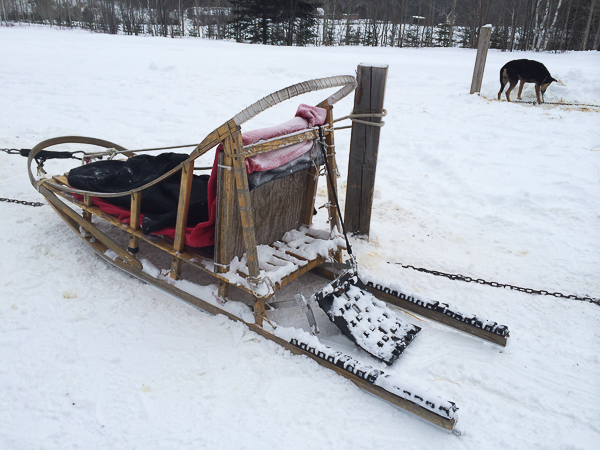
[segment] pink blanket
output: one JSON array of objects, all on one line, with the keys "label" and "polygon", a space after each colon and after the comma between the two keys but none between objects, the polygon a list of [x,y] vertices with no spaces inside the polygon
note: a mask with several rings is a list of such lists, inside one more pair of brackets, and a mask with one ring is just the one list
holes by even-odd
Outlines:
[{"label": "pink blanket", "polygon": [[[300,104],[294,118],[277,126],[250,131],[242,134],[243,144],[248,145],[280,136],[290,134],[305,129],[323,124],[326,119],[326,109]],[[296,144],[277,150],[260,154],[246,159],[247,173],[270,170],[278,167],[289,162],[305,153],[312,148],[312,141],[305,141],[301,143]]]}]

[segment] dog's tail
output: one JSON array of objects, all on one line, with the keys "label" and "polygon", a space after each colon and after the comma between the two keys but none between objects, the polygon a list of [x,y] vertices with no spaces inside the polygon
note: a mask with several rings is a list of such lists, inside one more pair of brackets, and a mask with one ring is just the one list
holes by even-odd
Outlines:
[{"label": "dog's tail", "polygon": [[499,93],[500,94],[503,92],[505,85],[509,82],[507,74],[506,69],[504,66],[500,71],[500,83],[501,87]]}]

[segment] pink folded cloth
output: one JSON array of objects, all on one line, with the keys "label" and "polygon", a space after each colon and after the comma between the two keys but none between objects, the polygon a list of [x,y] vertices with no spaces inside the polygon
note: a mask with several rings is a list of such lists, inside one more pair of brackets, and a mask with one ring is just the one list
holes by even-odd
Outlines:
[{"label": "pink folded cloth", "polygon": [[[302,104],[298,107],[295,118],[276,126],[255,130],[248,131],[242,134],[243,145],[248,145],[256,143],[262,140],[266,140],[292,133],[323,124],[326,119],[327,111],[323,108]],[[312,146],[312,141],[305,141],[298,144],[294,144],[278,150],[259,154],[250,158],[246,159],[247,174],[256,171],[264,171],[276,168],[298,157],[310,150]]]}]

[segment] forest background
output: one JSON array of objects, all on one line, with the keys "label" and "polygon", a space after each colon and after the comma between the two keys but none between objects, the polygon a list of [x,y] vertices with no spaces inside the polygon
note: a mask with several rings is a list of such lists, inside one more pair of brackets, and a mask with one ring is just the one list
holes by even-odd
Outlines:
[{"label": "forest background", "polygon": [[0,24],[7,26],[17,23],[44,24],[56,27],[75,27],[103,33],[179,37],[186,36],[275,45],[316,46],[343,46],[348,45],[414,47],[476,47],[480,27],[489,23],[493,25],[491,47],[505,51],[522,50],[549,51],[600,50],[600,8],[596,0],[304,0],[0,0]]}]

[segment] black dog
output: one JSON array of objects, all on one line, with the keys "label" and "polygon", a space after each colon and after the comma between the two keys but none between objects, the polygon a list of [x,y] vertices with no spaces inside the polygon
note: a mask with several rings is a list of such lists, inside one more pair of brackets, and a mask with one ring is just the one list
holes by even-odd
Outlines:
[{"label": "black dog", "polygon": [[[542,103],[543,95],[550,84],[557,81],[550,74],[546,67],[541,63],[533,60],[523,59],[509,61],[500,69],[500,83],[501,87],[497,97],[499,101],[506,84],[511,83],[505,94],[508,102],[510,102],[510,94],[519,80],[520,83],[517,97],[520,101],[524,83],[535,83],[536,94],[538,103]],[[540,91],[542,95],[540,98]]]}]

